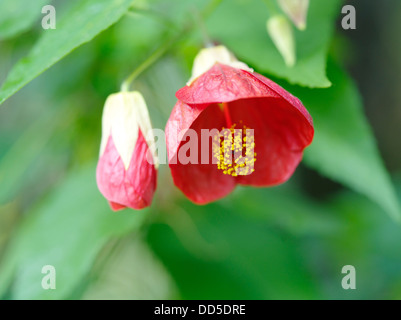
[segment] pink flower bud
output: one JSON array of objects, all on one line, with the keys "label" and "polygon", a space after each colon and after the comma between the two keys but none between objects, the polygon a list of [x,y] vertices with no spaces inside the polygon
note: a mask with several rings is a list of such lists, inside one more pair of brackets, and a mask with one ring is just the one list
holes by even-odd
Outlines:
[{"label": "pink flower bud", "polygon": [[[146,104],[140,92],[121,92],[109,96],[104,107],[102,125],[102,135],[100,156],[97,168],[97,182],[99,190],[109,202],[112,209],[116,211],[127,207],[135,209],[140,209],[150,206],[156,188],[157,178],[157,160],[151,149],[154,142],[150,120]],[[148,136],[148,141],[144,138]]]}]

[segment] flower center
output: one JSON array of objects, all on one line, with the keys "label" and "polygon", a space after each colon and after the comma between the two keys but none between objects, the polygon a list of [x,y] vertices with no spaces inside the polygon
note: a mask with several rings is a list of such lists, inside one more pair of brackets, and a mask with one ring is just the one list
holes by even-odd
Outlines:
[{"label": "flower center", "polygon": [[244,176],[249,175],[255,171],[254,164],[256,160],[255,145],[254,130],[243,126],[242,129],[235,129],[236,123],[229,128],[225,128],[223,127],[219,135],[215,135],[213,139],[213,156],[217,161],[217,165],[218,169],[223,171],[223,174],[234,176]]}]

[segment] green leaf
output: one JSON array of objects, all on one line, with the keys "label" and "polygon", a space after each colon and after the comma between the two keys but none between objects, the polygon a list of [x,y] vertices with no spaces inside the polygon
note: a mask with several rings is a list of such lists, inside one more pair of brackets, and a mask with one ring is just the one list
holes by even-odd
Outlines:
[{"label": "green leaf", "polygon": [[[117,213],[111,211],[97,189],[95,181],[95,168],[92,166],[82,171],[74,174],[65,181],[43,204],[38,211],[29,214],[15,236],[3,260],[0,271],[0,295],[4,293],[14,276],[15,280],[12,287],[11,296],[16,299],[60,299],[68,297],[90,269],[99,251],[111,238],[121,236],[140,227],[146,215],[146,211],[135,212],[128,210]],[[43,290],[41,284],[43,276],[41,270],[44,265],[53,265],[56,269],[56,290]]]},{"label": "green leaf", "polygon": [[121,240],[112,253],[98,275],[98,279],[93,282],[85,292],[83,296],[84,300],[150,300],[171,299],[176,295],[173,281],[163,266],[146,244],[137,236]]},{"label": "green leaf", "polygon": [[[302,245],[297,237],[284,232],[279,228],[274,227],[261,219],[252,219],[243,212],[243,207],[229,206],[225,205],[236,197],[239,203],[248,203],[255,202],[255,198],[236,193],[224,202],[220,201],[206,206],[197,206],[187,201],[183,201],[162,215],[170,228],[165,225],[153,225],[150,230],[149,241],[156,254],[160,257],[174,279],[183,299],[313,299],[319,296],[316,284],[309,274],[305,257],[300,254]],[[277,218],[281,213],[281,209],[270,207],[268,201],[257,202],[261,207],[274,210]]]},{"label": "green leaf", "polygon": [[26,176],[29,169],[33,162],[45,149],[47,144],[54,134],[56,126],[62,126],[61,121],[70,121],[64,112],[66,112],[65,108],[55,108],[48,113],[44,115],[25,130],[22,133],[18,139],[7,152],[0,157],[0,184],[8,186],[0,189],[0,205],[4,204],[12,200],[15,195],[20,188],[26,181]]},{"label": "green leaf", "polygon": [[41,14],[42,7],[47,4],[50,4],[51,0],[2,0],[0,3],[0,40],[2,40],[13,37],[29,29],[32,25],[38,18]]},{"label": "green leaf", "polygon": [[400,207],[389,175],[382,161],[371,129],[363,111],[361,99],[355,85],[347,75],[337,66],[330,62],[329,67],[329,75],[333,82],[333,87],[329,89],[310,90],[297,88],[290,89],[290,91],[300,98],[311,114],[315,124],[315,137],[313,143],[305,152],[305,162],[310,166],[324,175],[342,183],[358,192],[362,193],[377,203],[394,218],[400,219]]},{"label": "green leaf", "polygon": [[207,27],[213,37],[229,47],[242,60],[248,63],[258,71],[270,74],[287,80],[291,83],[311,87],[329,87],[331,83],[326,76],[326,59],[334,28],[335,20],[340,11],[340,0],[311,0],[310,9],[308,15],[308,25],[306,31],[295,31],[297,54],[297,64],[292,68],[286,66],[283,59],[267,33],[266,22],[269,16],[268,9],[261,0],[233,0],[225,1],[211,17]]},{"label": "green leaf", "polygon": [[57,20],[57,29],[53,30],[44,30],[42,36],[29,54],[15,65],[8,76],[0,91],[0,104],[61,59],[66,55],[79,46],[89,41],[102,31],[106,29],[119,20],[133,2],[133,0],[82,0],[78,1],[74,1],[70,8]]},{"label": "green leaf", "polygon": [[[398,299],[401,286],[399,270],[401,269],[401,261],[400,257],[401,247],[401,234],[400,225],[389,219],[378,205],[374,204],[366,197],[348,190],[344,190],[330,199],[326,205],[336,213],[333,217],[345,227],[339,232],[310,240],[313,245],[306,245],[310,257],[320,257],[310,259],[310,264],[313,268],[312,275],[319,278],[319,282],[324,289],[324,299],[335,300],[348,300],[352,299],[365,300]],[[343,290],[339,278],[340,271],[345,264],[354,266],[357,271],[357,290]],[[324,268],[322,261],[330,262]],[[396,184],[396,189],[399,194],[400,188]]]},{"label": "green leaf", "polygon": [[238,187],[233,194],[226,198],[221,200],[226,208],[237,212],[245,217],[252,219],[260,219],[280,228],[291,234],[298,236],[316,236],[332,234],[336,234],[342,231],[344,226],[338,223],[338,221],[335,217],[335,212],[326,206],[311,200],[304,196],[299,190],[299,188],[293,188],[289,183],[273,188],[258,188]]}]

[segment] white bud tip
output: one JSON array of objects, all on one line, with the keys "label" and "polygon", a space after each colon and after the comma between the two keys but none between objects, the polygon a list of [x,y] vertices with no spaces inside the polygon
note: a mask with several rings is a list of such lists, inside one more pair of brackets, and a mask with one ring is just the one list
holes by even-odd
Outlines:
[{"label": "white bud tip", "polygon": [[187,84],[188,86],[201,75],[206,72],[211,68],[217,63],[225,64],[226,65],[251,72],[253,72],[253,69],[249,68],[246,64],[236,59],[233,53],[228,50],[225,46],[215,46],[202,49],[195,58],[192,71],[192,75],[190,79]]},{"label": "white bud tip", "polygon": [[267,26],[267,30],[273,42],[278,50],[282,56],[285,62],[288,67],[293,67],[296,61],[295,48],[295,41],[293,31],[291,25],[285,16],[281,15],[276,15],[269,19],[268,20],[266,26]]},{"label": "white bud tip", "polygon": [[306,29],[306,25],[307,15],[309,7],[309,0],[278,0],[278,2],[281,8],[285,13],[293,22],[298,29],[300,30],[304,30]]},{"label": "white bud tip", "polygon": [[158,161],[150,145],[154,144],[154,136],[149,136],[152,132],[152,128],[148,111],[145,101],[140,92],[120,92],[109,96],[107,100],[103,111],[102,128],[102,136],[100,152],[100,157],[104,152],[111,134],[115,146],[124,164],[125,169],[128,170],[138,138],[139,128],[147,141],[148,145],[154,156],[154,162],[157,167]]}]

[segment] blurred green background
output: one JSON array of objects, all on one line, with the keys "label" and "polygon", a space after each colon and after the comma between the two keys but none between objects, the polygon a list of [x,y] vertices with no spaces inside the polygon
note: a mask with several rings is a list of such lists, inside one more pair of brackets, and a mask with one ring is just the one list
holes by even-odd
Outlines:
[{"label": "blurred green background", "polygon": [[[28,84],[0,106],[0,299],[401,299],[401,227],[396,218],[400,216],[401,184],[401,150],[398,139],[401,133],[401,41],[401,2],[396,0],[347,1],[357,9],[357,30],[341,30],[341,0],[311,0],[307,31],[294,30],[297,48],[297,65],[288,69],[267,34],[265,24],[269,16],[280,12],[260,0],[190,1],[178,0],[114,0],[52,1],[57,11],[57,30],[41,29],[41,7],[51,1],[2,0],[0,12],[0,102]],[[302,100],[314,119],[316,134],[315,140],[305,153],[305,159],[289,182],[281,186],[267,189],[238,188],[227,198],[206,206],[197,206],[189,202],[173,185],[168,167],[163,164],[159,171],[158,188],[152,207],[142,211],[112,212],[96,188],[95,172],[100,140],[102,107],[108,95],[117,91],[125,77],[161,45],[183,30],[183,34],[161,59],[138,78],[133,87],[142,92],[147,102],[154,127],[163,129],[176,100],[174,94],[189,79],[192,60],[202,45],[200,29],[192,17],[194,10],[202,13],[208,31],[214,40],[224,44],[257,71],[276,81]],[[57,273],[57,290],[44,290],[41,286],[44,265],[54,265]],[[341,268],[352,264],[356,269],[356,290],[343,290]]]}]

